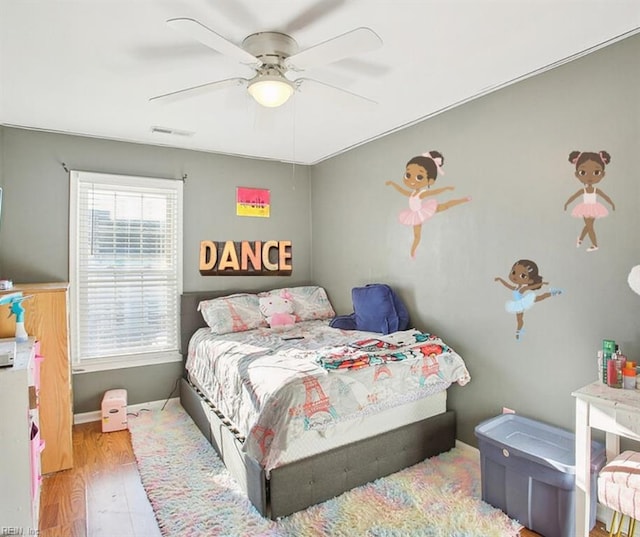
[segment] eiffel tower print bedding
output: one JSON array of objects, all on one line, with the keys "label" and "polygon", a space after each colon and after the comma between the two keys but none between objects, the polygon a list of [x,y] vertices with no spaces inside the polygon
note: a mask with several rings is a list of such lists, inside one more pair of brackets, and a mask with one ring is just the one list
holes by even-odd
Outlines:
[{"label": "eiffel tower print bedding", "polygon": [[389,431],[409,420],[417,420],[446,410],[446,389],[453,383],[464,385],[469,382],[470,376],[462,358],[439,337],[412,329],[385,335],[360,331],[347,331],[329,327],[327,320],[299,322],[286,331],[261,328],[215,336],[207,327],[198,330],[190,341],[186,366],[189,379],[230,422],[244,440],[242,448],[268,471],[311,450],[336,445],[337,436],[350,434],[359,427],[370,432],[380,432],[380,422]]}]

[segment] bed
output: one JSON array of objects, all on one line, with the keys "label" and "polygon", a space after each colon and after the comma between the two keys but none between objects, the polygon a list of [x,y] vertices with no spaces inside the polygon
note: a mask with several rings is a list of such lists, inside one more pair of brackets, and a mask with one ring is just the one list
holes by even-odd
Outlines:
[{"label": "bed", "polygon": [[[331,329],[326,311],[318,318],[317,311],[285,329],[239,322],[238,316],[246,320],[249,310],[234,311],[236,330],[221,334],[198,310],[198,306],[235,293],[189,292],[181,296],[181,346],[185,359],[185,374],[181,380],[180,401],[262,516],[277,519],[326,500],[352,488],[390,474],[454,447],[456,431],[455,412],[446,409],[446,387],[455,382],[464,386],[470,379],[462,358],[437,336],[410,329],[385,336],[377,333]],[[312,286],[293,289],[317,289]]]}]

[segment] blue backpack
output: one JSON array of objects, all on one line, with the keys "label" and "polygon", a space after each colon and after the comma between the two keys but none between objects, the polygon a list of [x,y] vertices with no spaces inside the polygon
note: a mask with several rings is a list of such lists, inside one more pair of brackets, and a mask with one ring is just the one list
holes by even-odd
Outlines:
[{"label": "blue backpack", "polygon": [[352,299],[354,310],[353,314],[336,316],[330,323],[331,327],[349,330],[360,330],[387,334],[398,331],[405,330],[409,327],[409,316],[407,308],[402,301],[389,285],[378,283],[352,288]]}]

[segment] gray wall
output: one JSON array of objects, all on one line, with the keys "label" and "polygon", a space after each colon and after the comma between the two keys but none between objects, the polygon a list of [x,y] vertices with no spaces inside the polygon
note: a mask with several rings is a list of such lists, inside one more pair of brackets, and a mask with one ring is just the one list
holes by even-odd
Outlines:
[{"label": "gray wall", "polygon": [[[596,379],[596,352],[603,338],[616,339],[630,359],[640,359],[640,297],[632,292],[625,281],[632,266],[640,262],[639,220],[640,185],[637,163],[640,134],[640,36],[636,36],[553,70],[509,87],[315,166],[312,171],[313,280],[327,288],[340,314],[352,311],[350,291],[353,286],[379,281],[394,285],[408,304],[416,327],[443,336],[465,359],[473,378],[469,385],[450,389],[449,406],[458,412],[459,439],[477,446],[473,428],[482,420],[502,412],[502,406],[558,426],[574,429],[574,402],[570,392]],[[401,183],[406,162],[413,156],[434,148],[445,155],[445,175],[438,178],[435,187],[454,186],[456,190],[438,195],[440,201],[470,195],[473,201],[438,214],[424,224],[422,241],[415,259],[410,259],[411,229],[397,223],[397,214],[407,206],[407,199],[385,184],[388,179]],[[575,245],[582,223],[563,210],[564,202],[581,187],[567,158],[573,149],[585,151],[607,150],[613,157],[601,186],[616,204],[616,211],[595,224],[601,249],[590,254]],[[521,342],[515,339],[516,317],[503,309],[511,293],[493,278],[500,276],[506,279],[514,261],[525,257],[535,261],[549,286],[564,289],[564,294],[539,302],[525,314],[525,334]]]},{"label": "gray wall", "polygon": [[[3,277],[19,282],[41,282],[68,281],[69,178],[62,166],[63,161],[71,169],[124,174],[175,178],[187,174],[184,192],[184,266],[183,289],[189,291],[216,289],[261,289],[309,282],[311,254],[310,237],[310,179],[308,167],[199,152],[158,147],[10,128],[0,128],[1,144],[0,177],[4,177],[5,196],[0,233],[0,268]],[[291,240],[293,244],[293,274],[288,277],[251,276],[200,276],[198,268],[200,240],[268,240]],[[75,374],[73,380],[75,413],[98,410],[103,391],[120,387],[128,389],[130,404],[163,399],[168,396],[181,372],[181,363],[175,363],[102,372]],[[235,190],[238,185],[271,189],[271,218],[239,217],[235,215]]]}]

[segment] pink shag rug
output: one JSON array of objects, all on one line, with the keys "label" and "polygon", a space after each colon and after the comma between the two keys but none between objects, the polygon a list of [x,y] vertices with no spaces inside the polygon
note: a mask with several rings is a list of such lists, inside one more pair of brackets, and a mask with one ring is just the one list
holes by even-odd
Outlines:
[{"label": "pink shag rug", "polygon": [[156,410],[129,417],[129,428],[142,482],[164,537],[228,536],[301,537],[335,536],[340,537],[517,537],[522,526],[480,499],[480,474],[478,457],[473,451],[457,448],[392,475],[344,493],[338,497],[276,521],[263,518],[250,503],[191,419],[177,402],[171,401],[163,411]]}]

